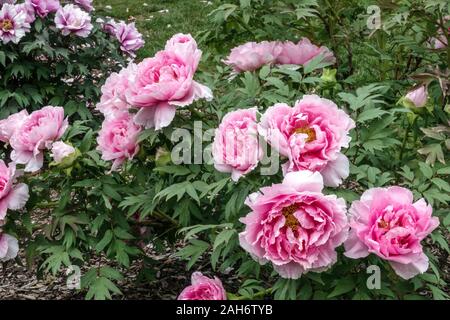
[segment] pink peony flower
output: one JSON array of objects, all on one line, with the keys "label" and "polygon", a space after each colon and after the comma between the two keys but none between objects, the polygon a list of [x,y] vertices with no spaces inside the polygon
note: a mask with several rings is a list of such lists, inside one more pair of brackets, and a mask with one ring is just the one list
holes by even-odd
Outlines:
[{"label": "pink peony flower", "polygon": [[273,264],[274,269],[284,278],[297,279],[304,273],[311,271],[320,272],[328,268],[337,261],[337,255],[335,249],[344,242],[347,236],[348,226],[345,201],[333,195],[326,195],[322,193],[323,185],[322,176],[317,172],[300,171],[288,173],[282,183],[263,188],[257,193],[251,194],[245,202],[253,211],[240,220],[245,224],[245,231],[239,234],[240,245],[251,254],[253,258],[263,264],[269,261]]},{"label": "pink peony flower", "polygon": [[350,209],[351,219],[350,223],[351,229],[349,236],[344,245],[346,250],[344,254],[348,257],[356,259],[365,257],[372,253],[388,261],[399,276],[405,279],[409,279],[420,273],[425,272],[428,268],[428,258],[423,252],[420,242],[440,224],[438,218],[432,216],[432,209],[423,198],[413,203],[413,194],[407,189],[395,186],[386,188],[372,188],[363,193],[359,201],[354,201]]},{"label": "pink peony flower", "polygon": [[234,181],[238,181],[240,177],[255,169],[259,161],[263,155],[262,149],[259,145],[256,118],[257,109],[255,108],[237,110],[229,113],[224,117],[218,129],[216,129],[214,141],[212,147],[215,168],[221,172],[231,172],[231,176]]},{"label": "pink peony flower", "polygon": [[67,157],[71,155],[76,152],[76,149],[72,146],[65,143],[61,141],[58,141],[52,144],[51,155],[53,159],[56,164],[60,163]]},{"label": "pink peony flower", "polygon": [[33,7],[35,12],[39,17],[43,18],[47,16],[48,14],[56,12],[60,7],[60,4],[58,0],[25,0],[25,4],[26,4],[31,7]]},{"label": "pink peony flower", "polygon": [[328,48],[323,46],[319,47],[311,43],[308,38],[303,38],[296,44],[290,41],[287,41],[280,44],[281,49],[282,47],[281,53],[277,57],[277,64],[289,64],[304,65],[320,54],[322,54],[325,62],[329,62],[334,64],[336,60],[332,52]]},{"label": "pink peony flower", "polygon": [[25,172],[34,172],[40,169],[43,164],[43,154],[42,150],[51,148],[53,142],[61,138],[68,126],[68,121],[64,117],[64,109],[60,107],[47,106],[30,114],[17,129],[13,134],[10,140],[10,144],[13,149],[10,156],[13,161],[19,164],[26,164]]},{"label": "pink peony flower", "polygon": [[226,292],[223,286],[221,281],[215,276],[213,280],[205,276],[200,272],[194,272],[191,277],[191,285],[185,288],[181,293],[178,298],[178,300],[227,300]]},{"label": "pink peony flower", "polygon": [[137,50],[144,46],[145,42],[143,39],[142,34],[138,32],[136,28],[134,23],[127,24],[123,22],[119,22],[114,25],[114,33],[116,37],[120,43],[120,47],[122,51],[131,55],[134,56]]},{"label": "pink peony flower", "polygon": [[28,186],[23,183],[16,184],[16,178],[20,176],[22,172],[17,172],[15,163],[10,163],[7,167],[3,160],[0,160],[0,225],[2,225],[6,215],[8,209],[13,210],[18,210],[24,207],[29,197],[29,193]]},{"label": "pink peony flower", "polygon": [[121,70],[120,73],[113,73],[110,75],[101,89],[102,95],[100,101],[96,106],[96,109],[102,113],[107,118],[114,117],[118,114],[125,112],[129,109],[130,105],[126,101],[125,93],[129,86],[129,80],[133,75],[137,66],[133,63],[129,63],[131,64],[126,68]]},{"label": "pink peony flower", "polygon": [[355,127],[355,123],[345,112],[341,110],[331,101],[315,95],[306,95],[292,108],[285,104],[277,104],[267,109],[262,117],[258,128],[260,133],[272,147],[282,155],[288,157],[289,161],[283,166],[284,172],[304,170],[318,171],[322,173],[326,186],[338,186],[349,174],[349,161],[341,152],[341,148],[347,148],[351,139],[348,135],[349,131]]},{"label": "pink peony flower", "polygon": [[9,143],[10,140],[12,136],[16,129],[20,127],[27,117],[29,116],[27,110],[23,110],[21,111],[11,115],[7,118],[0,121],[0,141],[7,143]]},{"label": "pink peony flower", "polygon": [[89,14],[78,7],[71,4],[65,6],[58,9],[55,16],[55,23],[57,28],[61,29],[61,33],[65,36],[72,34],[82,37],[87,37],[90,33],[94,26],[91,23],[91,18]]},{"label": "pink peony flower", "polygon": [[103,30],[109,34],[111,35],[115,35],[116,29],[116,24],[117,24],[114,19],[110,19],[108,22],[104,23],[103,24]]},{"label": "pink peony flower", "polygon": [[201,98],[212,99],[212,94],[209,88],[193,80],[193,78],[202,54],[195,42],[188,50],[181,50],[179,46],[171,47],[163,51],[158,52],[155,57],[144,59],[137,67],[135,75],[131,80],[129,84],[130,86],[126,93],[127,102],[131,105],[140,108],[134,119],[137,124],[143,125],[147,128],[154,128],[157,130],[167,126],[171,123],[175,115],[176,108],[186,106],[190,104],[194,101]]},{"label": "pink peony flower", "polygon": [[16,238],[7,234],[3,233],[0,230],[0,262],[5,262],[16,258],[19,250],[18,242]]},{"label": "pink peony flower", "polygon": [[264,41],[259,43],[249,42],[232,49],[230,55],[223,62],[228,65],[232,66],[235,73],[247,71],[252,71],[258,69],[264,65],[275,63],[279,54],[281,53],[282,49],[277,42],[272,42]]},{"label": "pink peony flower", "polygon": [[137,142],[138,136],[141,130],[140,126],[136,125],[133,121],[132,117],[127,113],[122,113],[115,118],[107,119],[103,122],[97,141],[98,145],[97,149],[102,155],[102,159],[106,161],[114,160],[111,170],[115,170],[127,159],[131,159],[136,155],[139,150],[139,147]]},{"label": "pink peony flower", "polygon": [[428,98],[427,86],[423,85],[407,93],[405,97],[408,103],[412,104],[413,107],[420,108],[426,105]]},{"label": "pink peony flower", "polygon": [[16,10],[17,8],[18,12],[24,12],[26,15],[25,22],[30,24],[34,22],[36,19],[34,7],[29,3],[25,2],[26,3],[18,4],[16,6]]},{"label": "pink peony flower", "polygon": [[74,3],[78,5],[82,8],[88,12],[90,12],[94,9],[92,4],[92,0],[74,0]]},{"label": "pink peony flower", "polygon": [[5,44],[12,42],[16,44],[21,40],[30,29],[30,24],[26,21],[28,17],[26,13],[22,10],[18,6],[10,4],[4,4],[0,10],[0,40]]}]

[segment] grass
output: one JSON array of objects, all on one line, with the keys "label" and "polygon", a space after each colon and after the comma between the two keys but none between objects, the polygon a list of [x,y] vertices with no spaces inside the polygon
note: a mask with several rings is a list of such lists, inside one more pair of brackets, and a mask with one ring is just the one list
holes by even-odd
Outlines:
[{"label": "grass", "polygon": [[139,51],[138,58],[147,57],[162,49],[167,39],[176,33],[191,33],[194,37],[199,32],[205,30],[207,22],[207,15],[215,6],[212,1],[200,0],[94,0],[94,5],[98,14],[129,22],[135,21],[139,31],[143,34],[146,44],[144,48]]}]

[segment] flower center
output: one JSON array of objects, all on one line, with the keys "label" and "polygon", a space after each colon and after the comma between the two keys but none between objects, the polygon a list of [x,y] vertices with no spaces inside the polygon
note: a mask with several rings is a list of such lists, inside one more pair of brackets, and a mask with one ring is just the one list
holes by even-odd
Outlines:
[{"label": "flower center", "polygon": [[285,218],[285,225],[293,230],[297,229],[298,225],[299,227],[299,222],[295,216],[294,215],[294,214],[298,209],[299,206],[296,204],[292,204],[282,209],[282,213]]},{"label": "flower center", "polygon": [[304,127],[296,128],[294,131],[295,134],[305,134],[308,136],[306,142],[311,142],[315,140],[316,140],[316,134],[314,130],[314,129],[311,128],[306,126]]},{"label": "flower center", "polygon": [[378,226],[380,228],[386,229],[389,228],[389,223],[384,220],[380,220],[382,221],[379,221]]},{"label": "flower center", "polygon": [[13,29],[13,24],[11,20],[7,19],[6,19],[0,22],[0,29],[1,29],[6,32],[7,31],[9,31]]}]

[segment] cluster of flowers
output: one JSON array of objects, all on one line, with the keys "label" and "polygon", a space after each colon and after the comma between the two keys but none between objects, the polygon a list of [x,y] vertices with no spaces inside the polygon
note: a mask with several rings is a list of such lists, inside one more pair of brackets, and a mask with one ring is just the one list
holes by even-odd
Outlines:
[{"label": "cluster of flowers", "polygon": [[[36,19],[36,16],[43,18],[47,17],[50,13],[55,13],[54,21],[56,28],[60,29],[63,35],[67,36],[72,34],[81,37],[88,37],[92,30],[93,26],[89,12],[93,11],[92,0],[72,0],[72,3],[61,6],[59,0],[25,0],[25,2],[20,4],[15,4],[16,0],[0,0],[1,9],[0,10],[0,40],[5,44],[12,42],[16,44],[30,31],[31,25]],[[136,51],[144,45],[144,41],[141,34],[137,30],[134,23],[126,24],[123,22],[116,23],[112,21],[104,26],[104,30],[116,37],[118,39],[122,51],[133,56]]]},{"label": "cluster of flowers", "polygon": [[[277,104],[267,109],[258,123],[257,108],[236,110],[226,115],[216,131],[213,146],[214,165],[220,172],[229,172],[235,181],[256,168],[263,154],[258,135],[262,136],[275,150],[289,159],[283,166],[284,179],[281,183],[262,188],[248,197],[245,203],[252,211],[240,221],[246,225],[244,231],[239,234],[240,246],[261,264],[270,262],[281,277],[292,279],[297,279],[307,272],[321,272],[331,267],[337,260],[336,248],[343,244],[345,248],[345,256],[356,259],[365,257],[372,253],[389,262],[395,272],[404,279],[409,279],[428,270],[428,258],[424,253],[421,243],[439,224],[438,218],[432,216],[432,209],[423,198],[415,202],[411,191],[402,187],[373,188],[364,192],[359,200],[352,203],[348,215],[345,200],[334,195],[324,195],[323,186],[337,187],[349,174],[349,161],[340,151],[350,143],[349,131],[356,126],[354,121],[331,101],[314,95],[306,95],[292,107],[285,104]],[[276,62],[276,44],[264,42],[260,44],[249,44],[236,48],[227,62],[234,66],[235,71],[254,70],[263,64]],[[180,293],[179,300],[219,300],[226,299],[225,291],[219,279],[210,279],[197,272],[192,275],[192,284]],[[423,107],[427,100],[426,85],[408,92],[404,100],[416,107]]]},{"label": "cluster of flowers", "polygon": [[224,62],[232,67],[235,73],[247,71],[252,71],[258,69],[263,65],[276,64],[280,65],[285,64],[300,65],[304,65],[319,55],[323,55],[323,61],[335,64],[336,60],[332,52],[325,46],[320,47],[314,44],[307,38],[303,38],[296,44],[290,41],[281,42],[279,41],[264,41],[259,43],[253,42],[249,42],[232,49],[230,54]]},{"label": "cluster of flowers", "polygon": [[[113,73],[106,81],[102,89],[102,98],[95,108],[106,117],[97,139],[98,149],[102,155],[102,159],[106,161],[114,160],[112,170],[116,169],[127,159],[131,159],[135,156],[139,149],[137,142],[139,132],[144,127],[158,130],[169,125],[174,118],[177,108],[189,105],[194,101],[201,98],[212,99],[212,94],[209,88],[197,82],[193,78],[198,66],[202,53],[198,48],[196,42],[190,35],[176,34],[165,44],[165,49],[156,53],[154,57],[147,58],[138,64],[131,63],[128,67],[117,73]],[[135,109],[138,113],[131,113],[129,109]]]},{"label": "cluster of flowers", "polygon": [[[61,138],[68,126],[68,121],[64,117],[64,109],[60,107],[47,106],[30,114],[26,110],[13,114],[6,119],[0,121],[0,141],[10,145],[12,149],[10,156],[12,161],[7,165],[0,159],[0,227],[5,223],[6,214],[8,209],[13,210],[18,210],[23,208],[28,200],[29,196],[29,190],[27,185],[23,183],[17,183],[17,178],[21,176],[24,172],[34,172],[39,170],[43,166],[44,150],[51,150],[51,155],[55,164],[61,163],[65,158],[77,152],[75,148],[59,140]],[[0,262],[15,258],[18,251],[18,246],[17,239],[9,235],[3,233],[0,228]],[[25,165],[24,170],[16,170],[16,164],[21,164]]]}]

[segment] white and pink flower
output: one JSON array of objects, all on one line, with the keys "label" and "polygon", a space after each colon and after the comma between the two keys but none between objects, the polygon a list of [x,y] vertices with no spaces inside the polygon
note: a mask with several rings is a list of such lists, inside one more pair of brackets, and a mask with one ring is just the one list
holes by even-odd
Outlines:
[{"label": "white and pink flower", "polygon": [[237,110],[229,113],[224,117],[218,129],[216,129],[212,150],[215,168],[221,172],[229,172],[234,181],[238,181],[240,177],[255,169],[263,155],[262,149],[259,145],[259,142],[256,116],[257,112],[255,108]]},{"label": "white and pink flower", "polygon": [[31,113],[14,132],[10,140],[10,144],[13,149],[10,156],[13,161],[19,164],[25,164],[25,172],[34,172],[40,169],[43,164],[43,150],[51,148],[53,142],[59,140],[64,133],[68,126],[68,121],[64,117],[64,109],[60,107],[47,106]]},{"label": "white and pink flower", "polygon": [[212,279],[205,276],[200,272],[194,272],[191,277],[191,285],[185,288],[179,295],[178,300],[227,300],[226,292],[223,286],[221,281],[216,277]]},{"label": "white and pink flower", "polygon": [[2,225],[7,213],[7,209],[13,210],[17,210],[22,209],[25,205],[29,198],[29,193],[28,186],[23,183],[16,183],[16,179],[21,175],[21,171],[17,171],[15,163],[11,163],[7,166],[1,159],[0,161],[0,226]]},{"label": "white and pink flower", "polygon": [[376,188],[370,189],[363,193],[360,200],[353,202],[350,209],[351,219],[350,224],[351,230],[349,236],[344,245],[346,250],[345,255],[354,259],[363,258],[372,253],[389,262],[396,273],[404,279],[409,279],[420,273],[424,273],[428,268],[428,259],[424,252],[420,242],[430,234],[439,224],[439,219],[432,216],[432,207],[426,203],[424,198],[414,202],[412,192],[402,187],[394,186],[386,188]]},{"label": "white and pink flower", "polygon": [[89,14],[78,7],[71,4],[65,6],[58,9],[55,16],[55,23],[57,28],[61,30],[61,33],[65,36],[72,34],[82,37],[87,37],[90,33],[94,26],[91,23],[91,18]]},{"label": "white and pink flower", "polygon": [[326,186],[338,186],[349,174],[349,162],[346,156],[341,153],[342,148],[348,148],[351,139],[348,134],[351,129],[355,127],[355,123],[345,112],[341,110],[331,101],[315,95],[306,95],[292,107],[282,103],[276,104],[266,110],[259,123],[259,132],[272,147],[282,155],[288,157],[289,161],[283,165],[283,172],[289,172],[303,170],[317,171],[322,173]]},{"label": "white and pink flower", "polygon": [[0,262],[5,262],[9,260],[12,260],[16,258],[19,251],[19,249],[18,240],[14,237],[10,235],[4,233],[0,231]]},{"label": "white and pink flower", "polygon": [[25,0],[25,4],[29,7],[32,7],[37,15],[42,18],[46,17],[48,14],[56,12],[60,7],[60,3],[59,0]]},{"label": "white and pink flower", "polygon": [[287,64],[304,65],[319,55],[323,55],[323,61],[326,62],[335,63],[336,60],[333,54],[327,47],[314,45],[308,38],[303,38],[296,44],[290,41],[287,41],[280,44],[281,49],[282,49],[276,60],[277,64]]},{"label": "white and pink flower", "polygon": [[264,65],[272,64],[276,63],[278,57],[282,50],[278,42],[263,41],[259,43],[253,42],[249,42],[232,49],[230,55],[222,62],[232,67],[235,73],[247,71],[252,71],[258,69]]},{"label": "white and pink flower", "polygon": [[138,32],[134,22],[127,24],[123,22],[119,22],[114,24],[114,34],[118,40],[120,44],[120,49],[124,52],[134,57],[136,51],[144,46],[145,42],[143,39],[142,34]]},{"label": "white and pink flower", "polygon": [[281,184],[275,184],[269,187],[263,187],[259,192],[252,194],[247,198],[246,203],[252,211],[240,221],[245,224],[245,230],[239,234],[240,245],[256,260],[262,264],[270,261],[275,269],[283,278],[297,279],[309,271],[320,272],[327,269],[337,261],[337,254],[335,249],[345,241],[348,231],[348,223],[346,213],[346,205],[344,200],[333,195],[326,195],[322,194],[323,184],[322,176],[318,172],[298,171],[287,174]]},{"label": "white and pink flower", "polygon": [[26,110],[22,110],[22,111],[15,113],[11,115],[7,118],[2,120],[0,120],[0,141],[7,143],[9,143],[12,136],[17,129],[21,127],[22,124],[29,115],[27,111]]},{"label": "white and pink flower", "polygon": [[9,4],[4,4],[0,10],[0,40],[5,44],[12,42],[16,44],[24,37],[26,33],[30,31],[30,25],[27,21],[28,17],[27,13],[19,7],[15,5]]},{"label": "white and pink flower", "polygon": [[[129,83],[129,88],[126,93],[126,99],[129,104],[140,109],[134,119],[135,122],[148,128],[154,128],[157,130],[167,126],[172,122],[177,108],[189,105],[196,100],[201,98],[212,99],[212,93],[209,88],[193,80],[202,52],[198,49],[194,39],[189,36],[191,43],[189,46],[170,46],[171,40],[168,41],[168,45],[166,49],[157,53],[154,57],[145,59],[137,65],[136,72]],[[179,37],[178,34],[173,37]]]},{"label": "white and pink flower", "polygon": [[137,142],[138,136],[141,131],[141,127],[135,124],[130,114],[126,113],[122,113],[113,118],[107,119],[103,122],[97,141],[98,145],[97,149],[101,154],[104,161],[113,161],[112,170],[115,171],[125,160],[133,158],[139,151],[139,147]]}]

